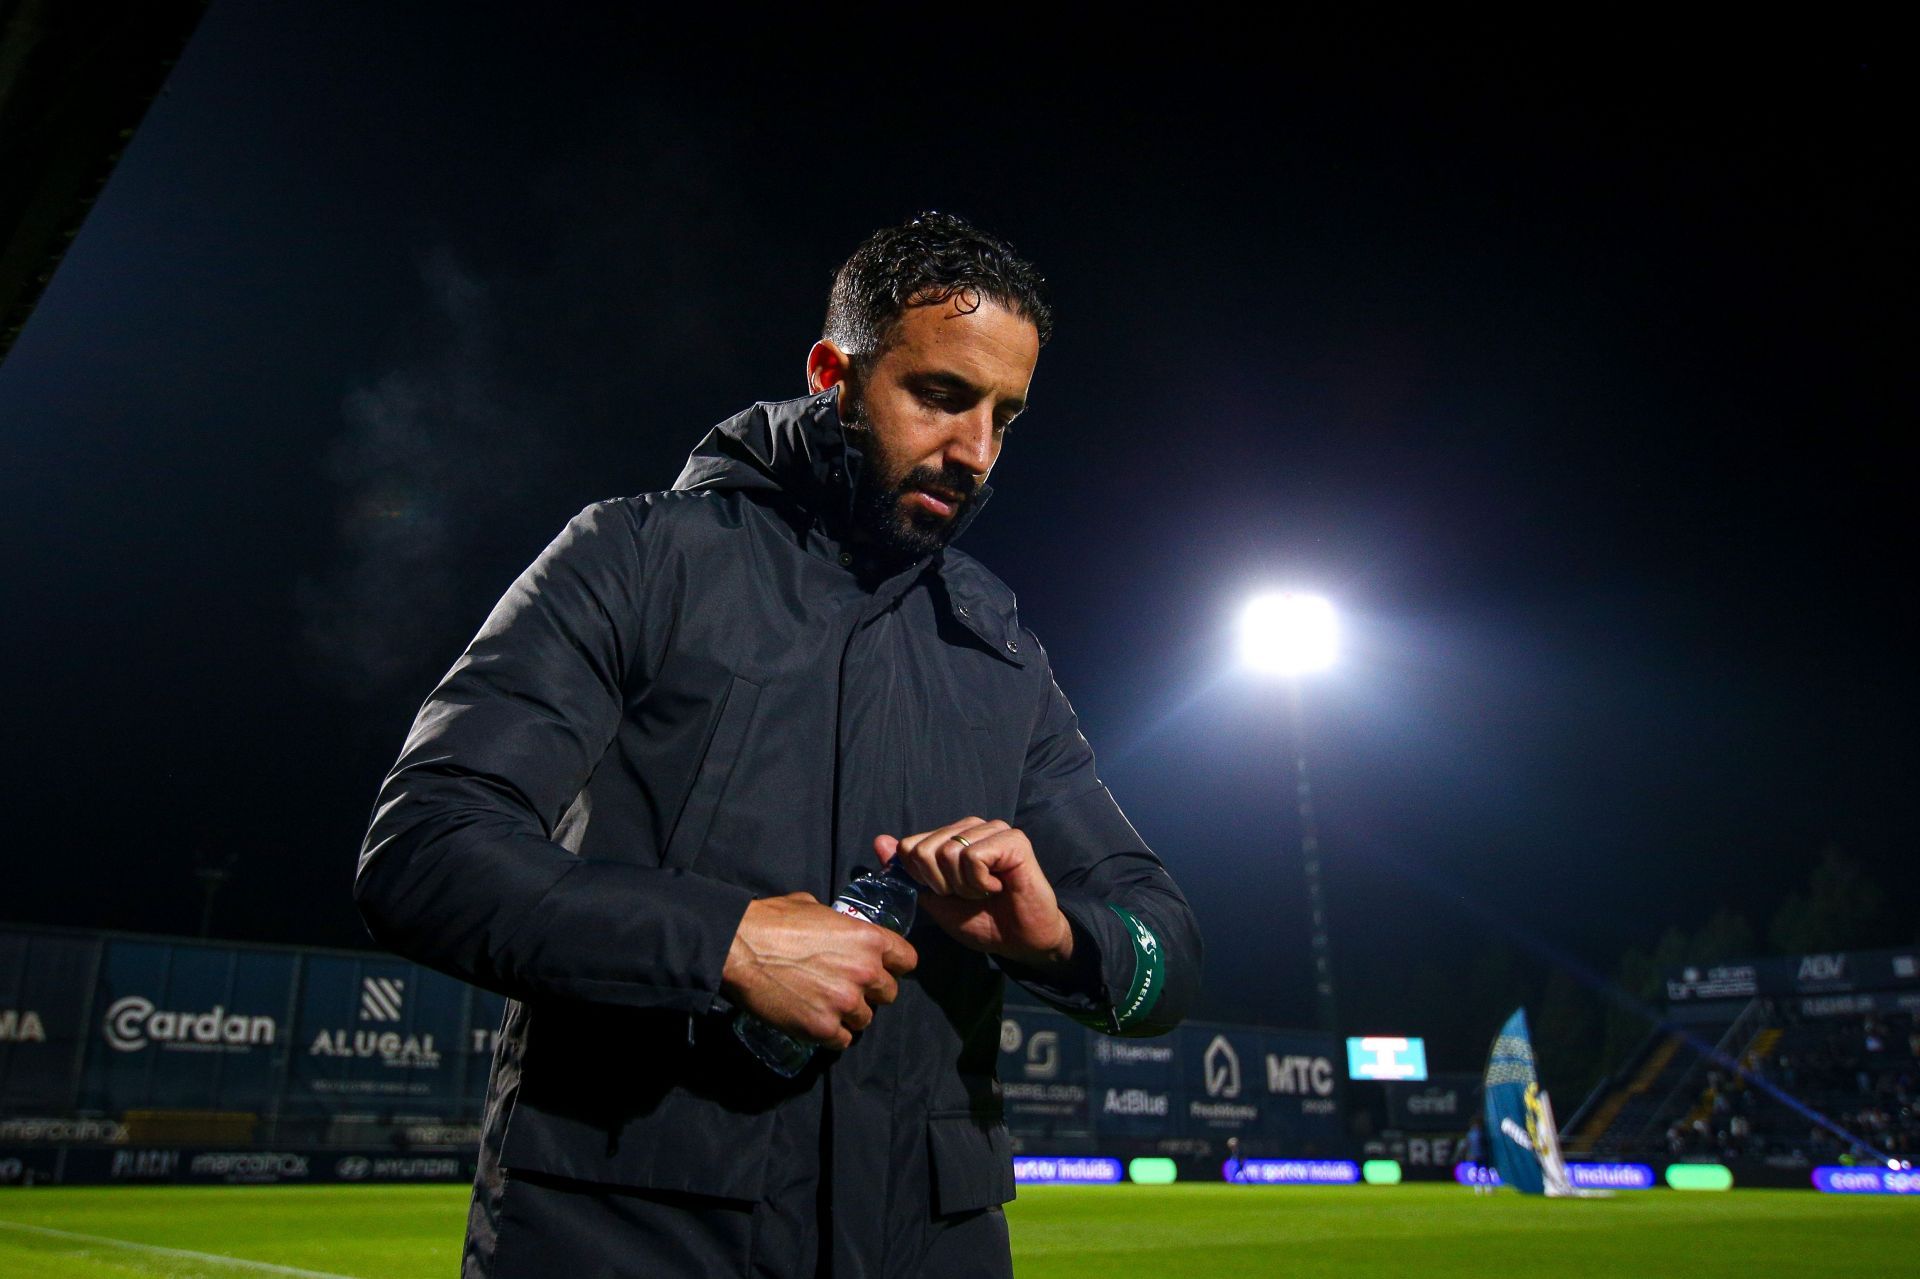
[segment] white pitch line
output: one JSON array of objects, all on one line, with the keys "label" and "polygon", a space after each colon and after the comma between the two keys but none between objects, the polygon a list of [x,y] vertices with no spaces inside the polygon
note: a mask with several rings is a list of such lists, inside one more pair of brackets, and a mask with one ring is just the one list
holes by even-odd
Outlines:
[{"label": "white pitch line", "polygon": [[311,1270],[192,1250],[160,1246],[9,1221],[0,1220],[0,1229],[10,1229],[84,1243],[109,1246],[147,1253],[213,1263],[262,1273],[295,1277],[299,1279],[355,1279],[355,1277]]}]

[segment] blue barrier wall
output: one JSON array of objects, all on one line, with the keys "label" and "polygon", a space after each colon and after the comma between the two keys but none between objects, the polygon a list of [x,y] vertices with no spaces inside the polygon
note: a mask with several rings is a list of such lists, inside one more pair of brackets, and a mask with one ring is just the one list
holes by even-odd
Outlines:
[{"label": "blue barrier wall", "polygon": [[[0,928],[0,1141],[51,1131],[84,1141],[86,1130],[34,1121],[95,1117],[116,1120],[130,1111],[238,1112],[277,1120],[471,1123],[478,1118],[503,1000],[411,963],[380,954]],[[1327,1036],[1193,1022],[1156,1040],[1117,1039],[1097,1034],[1048,1009],[1011,1003],[1003,1018],[1000,1064],[1008,1126],[1026,1144],[1085,1149],[1100,1141],[1220,1143],[1232,1135],[1297,1156],[1338,1149],[1343,1137],[1338,1042]]]}]

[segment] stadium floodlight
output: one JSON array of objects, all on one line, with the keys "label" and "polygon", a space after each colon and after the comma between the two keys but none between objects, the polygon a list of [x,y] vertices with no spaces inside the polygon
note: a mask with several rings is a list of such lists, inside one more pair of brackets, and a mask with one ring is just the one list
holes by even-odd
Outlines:
[{"label": "stadium floodlight", "polygon": [[1284,676],[1292,732],[1303,871],[1307,886],[1316,1002],[1322,1031],[1338,1035],[1339,1021],[1332,974],[1329,928],[1321,881],[1321,859],[1308,777],[1300,676],[1328,669],[1337,658],[1338,630],[1333,605],[1319,596],[1292,591],[1258,595],[1245,606],[1240,619],[1240,651],[1243,664],[1254,671]]},{"label": "stadium floodlight", "polygon": [[1337,658],[1338,629],[1333,606],[1322,597],[1295,592],[1281,592],[1258,596],[1246,606],[1240,622],[1241,658],[1253,670],[1292,677],[1329,668]]}]

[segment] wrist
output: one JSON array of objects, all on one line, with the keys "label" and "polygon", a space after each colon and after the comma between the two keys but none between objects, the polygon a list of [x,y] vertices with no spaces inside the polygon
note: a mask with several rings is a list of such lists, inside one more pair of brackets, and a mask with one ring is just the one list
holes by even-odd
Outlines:
[{"label": "wrist", "polygon": [[1072,925],[1065,913],[1056,910],[1057,926],[1052,941],[1039,947],[1027,948],[1006,957],[1025,966],[1041,970],[1065,968],[1071,961],[1074,954],[1074,937]]},{"label": "wrist", "polygon": [[730,943],[720,977],[720,994],[737,1003],[739,994],[750,970],[757,964],[758,956],[746,937],[759,903],[755,901],[749,904]]}]

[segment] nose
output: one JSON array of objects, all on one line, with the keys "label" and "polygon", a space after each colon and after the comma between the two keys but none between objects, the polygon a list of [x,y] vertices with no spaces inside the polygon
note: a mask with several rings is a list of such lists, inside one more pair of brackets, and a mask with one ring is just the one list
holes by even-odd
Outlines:
[{"label": "nose", "polygon": [[962,467],[980,480],[987,475],[996,459],[1001,439],[995,430],[992,409],[988,404],[981,404],[972,411],[951,416],[952,427],[944,453],[947,463]]}]

